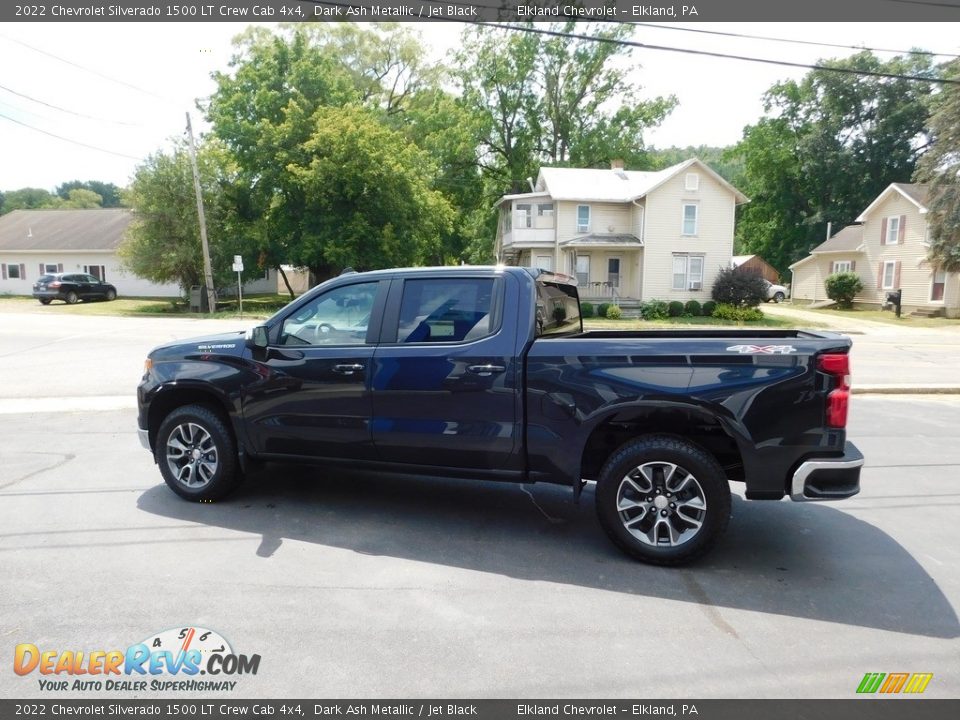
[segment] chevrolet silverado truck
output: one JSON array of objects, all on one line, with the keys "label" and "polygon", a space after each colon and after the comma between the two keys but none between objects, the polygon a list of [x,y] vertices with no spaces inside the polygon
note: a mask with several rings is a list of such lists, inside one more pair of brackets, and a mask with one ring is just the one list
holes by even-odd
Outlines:
[{"label": "chevrolet silverado truck", "polygon": [[138,392],[140,438],[172,491],[190,501],[219,499],[236,486],[249,462],[296,461],[381,471],[526,483],[545,482],[570,486],[577,501],[587,482],[595,482],[595,505],[601,526],[618,547],[640,561],[673,566],[696,559],[716,544],[728,523],[731,507],[730,482],[742,483],[748,500],[836,500],[857,494],[863,457],[845,435],[850,389],[847,337],[827,332],[739,329],[584,332],[575,280],[567,276],[519,267],[443,267],[348,273],[319,285],[252,330],[172,343],[151,350]]}]

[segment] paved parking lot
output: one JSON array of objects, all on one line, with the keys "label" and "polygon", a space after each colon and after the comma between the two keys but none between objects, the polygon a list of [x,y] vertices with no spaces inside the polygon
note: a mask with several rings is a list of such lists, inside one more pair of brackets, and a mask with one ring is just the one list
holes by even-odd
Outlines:
[{"label": "paved parking lot", "polygon": [[[9,659],[15,643],[30,642],[47,649],[120,649],[164,629],[198,624],[221,632],[239,652],[263,656],[258,675],[242,678],[233,697],[302,696],[550,697],[555,696],[706,697],[851,697],[864,672],[934,672],[927,696],[958,697],[960,689],[960,528],[956,521],[960,494],[959,397],[857,397],[849,431],[868,458],[861,496],[838,504],[757,503],[735,499],[730,529],[718,550],[697,566],[671,571],[633,563],[611,548],[594,517],[589,489],[578,507],[561,488],[358,475],[267,465],[225,503],[190,505],[169,492],[135,434],[135,415],[129,400],[146,348],[164,338],[209,332],[201,325],[145,325],[183,321],[118,319],[108,328],[22,329],[0,345],[0,574],[0,635]],[[0,673],[0,697],[41,697],[37,679]],[[58,391],[79,399],[65,411],[35,401]],[[76,353],[79,370],[65,360]]]}]

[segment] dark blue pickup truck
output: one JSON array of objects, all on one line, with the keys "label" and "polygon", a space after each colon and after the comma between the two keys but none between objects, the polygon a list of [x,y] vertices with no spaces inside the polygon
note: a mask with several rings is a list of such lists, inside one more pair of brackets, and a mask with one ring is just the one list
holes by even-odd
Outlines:
[{"label": "dark blue pickup truck", "polygon": [[718,541],[730,518],[730,481],[743,482],[748,499],[832,500],[856,495],[863,458],[844,432],[850,391],[847,336],[791,330],[583,331],[578,296],[571,277],[516,267],[447,267],[348,273],[320,285],[247,333],[231,333],[161,346],[151,351],[138,391],[140,436],[172,491],[191,501],[218,499],[234,488],[249,461],[304,461],[388,471],[527,483],[546,482],[571,486],[577,499],[587,482],[596,481],[596,507],[601,524],[616,545],[638,559],[668,566],[700,556]]}]

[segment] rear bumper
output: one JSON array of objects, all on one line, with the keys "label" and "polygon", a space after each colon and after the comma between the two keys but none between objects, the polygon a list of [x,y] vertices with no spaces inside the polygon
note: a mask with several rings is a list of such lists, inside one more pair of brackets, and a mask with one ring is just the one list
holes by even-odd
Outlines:
[{"label": "rear bumper", "polygon": [[34,290],[31,295],[36,299],[63,299],[65,296],[60,291],[54,290]]},{"label": "rear bumper", "polygon": [[843,456],[832,458],[816,458],[805,461],[797,468],[792,477],[790,496],[793,501],[817,501],[845,499],[856,495],[860,489],[859,477],[865,459],[854,443],[846,442]]}]

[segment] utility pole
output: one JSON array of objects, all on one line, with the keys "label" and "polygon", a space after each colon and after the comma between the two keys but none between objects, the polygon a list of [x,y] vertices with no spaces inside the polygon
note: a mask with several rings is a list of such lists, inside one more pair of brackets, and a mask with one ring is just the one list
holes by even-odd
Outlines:
[{"label": "utility pole", "polygon": [[200,180],[190,114],[186,112],[186,127],[189,143],[191,164],[196,197],[203,258],[205,282],[208,302],[208,312],[212,313],[216,311],[215,298],[209,249],[206,231],[205,217]]}]

